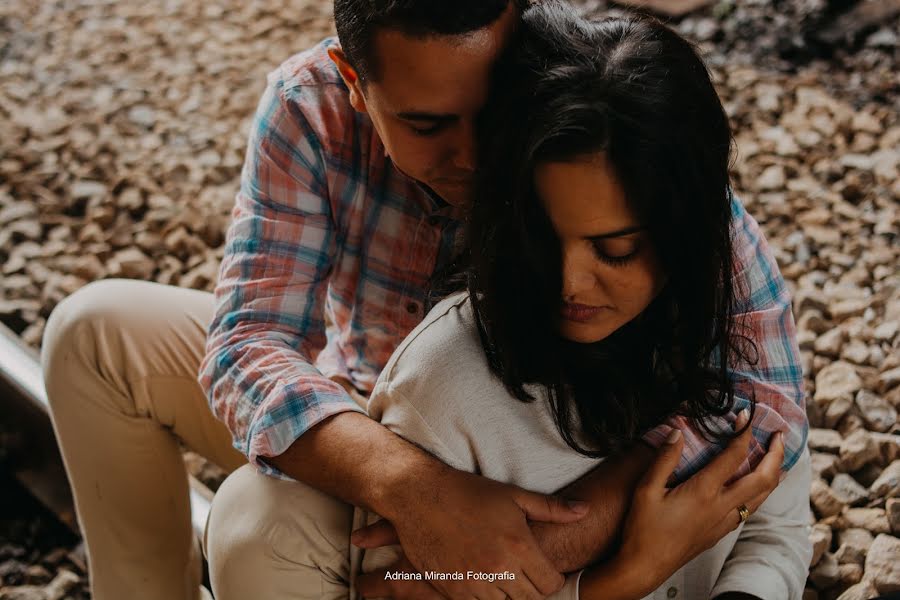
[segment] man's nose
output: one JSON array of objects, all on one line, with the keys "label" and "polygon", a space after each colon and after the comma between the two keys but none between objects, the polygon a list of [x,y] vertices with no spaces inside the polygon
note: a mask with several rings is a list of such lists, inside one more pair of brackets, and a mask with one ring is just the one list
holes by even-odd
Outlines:
[{"label": "man's nose", "polygon": [[454,159],[454,166],[461,170],[470,171],[474,171],[476,167],[476,140],[474,123],[466,121],[462,121],[457,131],[459,131],[456,144],[456,151]]}]

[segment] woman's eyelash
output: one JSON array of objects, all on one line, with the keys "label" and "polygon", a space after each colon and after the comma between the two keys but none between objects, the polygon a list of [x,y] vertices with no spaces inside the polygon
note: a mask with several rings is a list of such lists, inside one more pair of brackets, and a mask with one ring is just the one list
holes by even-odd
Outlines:
[{"label": "woman's eyelash", "polygon": [[631,261],[638,253],[638,248],[635,248],[633,251],[626,255],[618,256],[611,256],[604,253],[601,248],[599,243],[594,242],[592,245],[595,255],[600,261],[612,266],[621,266]]},{"label": "woman's eyelash", "polygon": [[443,126],[442,124],[437,124],[430,127],[424,128],[411,127],[412,131],[417,135],[422,136],[427,136],[432,135],[440,131]]}]

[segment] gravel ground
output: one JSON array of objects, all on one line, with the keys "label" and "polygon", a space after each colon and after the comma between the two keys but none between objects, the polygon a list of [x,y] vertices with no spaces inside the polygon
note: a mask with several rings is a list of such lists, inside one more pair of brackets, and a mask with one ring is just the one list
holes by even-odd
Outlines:
[{"label": "gravel ground", "polygon": [[[330,2],[313,0],[198,3],[185,1],[65,0],[51,3],[7,2],[0,7],[0,319],[37,348],[47,315],[61,299],[93,279],[127,276],[211,291],[240,170],[249,122],[267,72],[285,58],[331,33]],[[672,24],[701,44],[735,127],[738,152],[733,171],[735,186],[746,206],[761,224],[792,290],[804,366],[815,478],[809,497],[815,513],[813,565],[805,599],[865,599],[900,588],[900,439],[896,413],[900,405],[900,243],[900,80],[897,12],[864,27],[838,18],[837,9],[853,8],[854,3],[819,0],[721,0]],[[25,501],[0,507],[0,598],[85,598],[81,571],[73,561],[59,560],[76,541],[32,532],[35,514]],[[191,470],[212,482],[222,477],[195,456],[186,457]],[[604,1],[579,2],[592,15],[608,8]],[[62,548],[48,561],[40,543]]]}]

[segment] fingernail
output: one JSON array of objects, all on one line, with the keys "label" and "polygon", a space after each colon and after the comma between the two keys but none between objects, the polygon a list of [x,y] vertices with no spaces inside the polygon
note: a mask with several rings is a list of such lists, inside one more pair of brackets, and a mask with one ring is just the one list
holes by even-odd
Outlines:
[{"label": "fingernail", "polygon": [[666,444],[675,444],[681,437],[681,431],[678,429],[673,429],[670,433],[666,439]]},{"label": "fingernail", "polygon": [[589,503],[582,501],[568,500],[567,503],[568,507],[575,512],[580,513],[584,513],[588,511],[590,506]]},{"label": "fingernail", "polygon": [[784,434],[782,431],[778,431],[776,434],[777,438],[778,441],[782,444],[784,444]]},{"label": "fingernail", "polygon": [[738,415],[735,422],[735,429],[742,428],[748,422],[749,418],[749,410],[745,407]]}]

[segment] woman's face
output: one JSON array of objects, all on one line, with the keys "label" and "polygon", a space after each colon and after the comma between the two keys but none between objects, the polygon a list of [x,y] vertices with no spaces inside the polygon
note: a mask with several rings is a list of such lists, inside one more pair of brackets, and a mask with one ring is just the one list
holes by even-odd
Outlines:
[{"label": "woman's face", "polygon": [[640,314],[663,288],[665,278],[648,233],[641,225],[625,198],[625,194],[604,154],[598,154],[570,162],[539,164],[534,172],[536,189],[561,244],[563,271],[563,307],[561,334],[569,340],[584,343],[602,340]]}]

